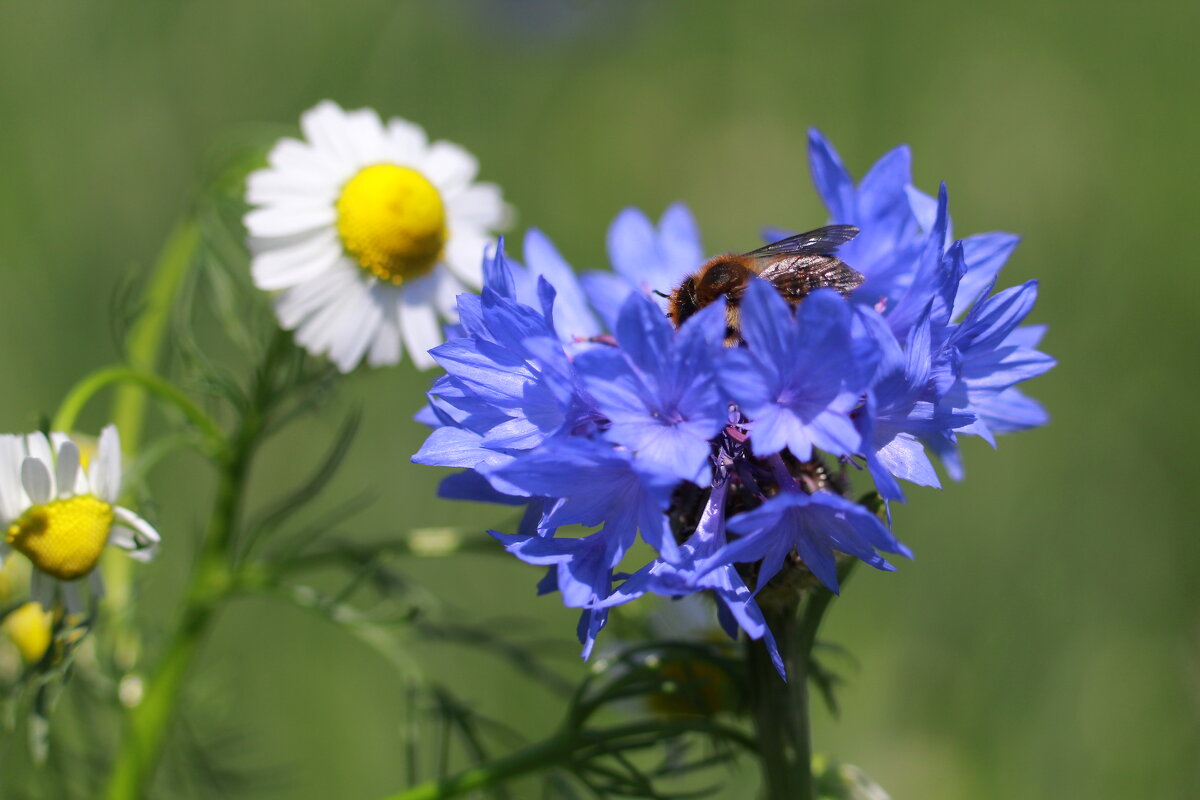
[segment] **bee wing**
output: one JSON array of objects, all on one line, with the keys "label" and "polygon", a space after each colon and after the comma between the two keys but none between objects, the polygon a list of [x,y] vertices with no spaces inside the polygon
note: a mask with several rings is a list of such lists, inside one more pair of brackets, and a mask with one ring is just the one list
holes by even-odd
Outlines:
[{"label": "bee wing", "polygon": [[744,255],[762,258],[777,258],[785,256],[810,254],[821,255],[833,255],[838,247],[850,241],[858,235],[860,229],[851,225],[831,225],[795,235],[770,244]]},{"label": "bee wing", "polygon": [[771,282],[784,297],[793,301],[797,301],[818,288],[831,288],[846,296],[863,283],[865,279],[863,275],[832,255],[802,254],[779,258],[768,264],[759,276]]}]

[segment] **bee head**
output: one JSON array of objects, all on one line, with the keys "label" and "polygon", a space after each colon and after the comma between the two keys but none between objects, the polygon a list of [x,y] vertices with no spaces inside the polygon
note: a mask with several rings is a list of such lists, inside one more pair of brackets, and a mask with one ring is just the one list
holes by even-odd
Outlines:
[{"label": "bee head", "polygon": [[677,329],[683,322],[699,310],[700,306],[697,301],[695,292],[696,288],[694,276],[686,279],[671,293],[668,305],[668,316]]}]

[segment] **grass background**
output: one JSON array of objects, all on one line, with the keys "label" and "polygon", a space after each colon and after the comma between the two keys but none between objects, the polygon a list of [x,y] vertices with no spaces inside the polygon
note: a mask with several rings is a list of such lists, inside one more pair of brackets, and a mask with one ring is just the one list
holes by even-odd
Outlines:
[{"label": "grass background", "polygon": [[[893,575],[859,573],[831,616],[827,635],[851,647],[860,663],[845,694],[843,719],[816,718],[817,747],[865,767],[899,800],[1057,798],[1186,800],[1200,794],[1200,542],[1194,522],[1198,276],[1195,266],[1197,75],[1194,46],[1200,5],[1165,1],[1152,7],[1059,0],[964,5],[943,0],[807,2],[452,0],[448,2],[228,0],[3,3],[0,16],[0,429],[30,430],[83,372],[116,359],[108,299],[129,274],[140,274],[200,190],[215,149],[274,126],[284,130],[321,97],[419,121],[434,135],[467,145],[520,212],[518,227],[542,227],[579,269],[603,265],[603,232],[620,207],[637,204],[655,216],[673,200],[687,201],[699,218],[708,251],[747,248],[763,223],[808,228],[825,219],[806,172],[805,128],[820,126],[857,176],[895,143],[912,145],[916,182],[928,191],[947,180],[958,233],[1008,229],[1024,236],[1003,283],[1039,277],[1043,293],[1032,319],[1052,325],[1045,347],[1061,365],[1029,389],[1054,415],[1049,428],[1004,439],[998,453],[967,447],[968,481],[939,492],[918,490],[896,514],[899,534],[919,555]],[[372,798],[404,784],[399,732],[409,721],[403,690],[381,658],[331,627],[275,602],[243,601],[225,612],[197,667],[185,715],[203,743],[231,733],[215,754],[253,776],[243,795],[261,798]],[[365,409],[365,431],[331,494],[342,498],[369,484],[383,496],[349,527],[379,537],[410,525],[497,524],[497,513],[431,500],[440,472],[407,464],[423,433],[409,420],[430,377],[404,368],[353,376],[343,394]],[[574,615],[532,595],[535,569],[482,556],[420,564],[419,577],[471,620],[521,615],[570,648]],[[212,485],[199,462],[179,455],[154,475],[165,557],[142,572],[145,625],[167,625]],[[559,712],[552,696],[476,651],[432,646],[413,654],[475,705],[532,737],[548,731]],[[315,462],[338,421],[333,410],[275,444],[260,464],[254,490],[264,497],[296,480],[296,465]],[[18,742],[0,746],[0,797],[38,795]],[[731,777],[722,797],[751,797],[749,769]]]}]

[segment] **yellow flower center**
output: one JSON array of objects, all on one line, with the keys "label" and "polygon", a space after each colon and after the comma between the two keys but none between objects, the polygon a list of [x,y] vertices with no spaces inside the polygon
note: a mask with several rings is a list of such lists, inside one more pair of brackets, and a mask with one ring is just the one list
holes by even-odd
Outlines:
[{"label": "yellow flower center", "polygon": [[444,205],[437,190],[424,176],[412,169],[391,164],[376,164],[362,169],[344,185],[337,203],[337,227],[343,246],[361,267],[382,280],[398,285],[429,272],[442,254],[447,235]]},{"label": "yellow flower center", "polygon": [[27,602],[12,612],[5,618],[3,627],[8,637],[16,647],[25,663],[32,664],[41,660],[51,642],[51,614],[43,609],[38,602]]},{"label": "yellow flower center", "polygon": [[95,567],[112,527],[114,515],[112,506],[92,495],[81,495],[30,508],[9,526],[6,537],[10,545],[27,556],[36,568],[60,580],[74,580],[87,574]]}]

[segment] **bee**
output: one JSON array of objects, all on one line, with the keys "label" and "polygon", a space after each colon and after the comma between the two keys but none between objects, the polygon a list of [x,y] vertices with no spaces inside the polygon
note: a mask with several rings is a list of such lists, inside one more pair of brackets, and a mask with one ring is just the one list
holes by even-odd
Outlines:
[{"label": "bee", "polygon": [[853,239],[860,232],[857,227],[849,225],[831,225],[789,237],[741,255],[725,254],[712,258],[686,279],[669,295],[668,316],[676,327],[698,311],[724,295],[726,299],[726,347],[740,344],[740,302],[748,283],[756,277],[769,281],[789,303],[796,305],[808,294],[819,288],[831,288],[846,296],[863,283],[865,277],[835,256],[837,248]]}]

